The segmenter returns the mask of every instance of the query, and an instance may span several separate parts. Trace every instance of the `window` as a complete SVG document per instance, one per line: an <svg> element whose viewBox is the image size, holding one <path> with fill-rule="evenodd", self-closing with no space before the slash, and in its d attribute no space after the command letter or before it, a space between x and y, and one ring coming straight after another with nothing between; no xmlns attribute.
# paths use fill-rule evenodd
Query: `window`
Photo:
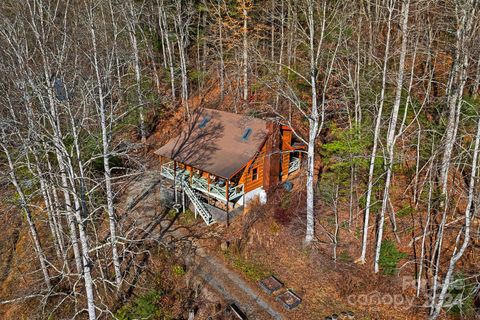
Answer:
<svg viewBox="0 0 480 320"><path fill-rule="evenodd" d="M258 179L258 170L257 168L253 168L252 173L252 181L254 181Z"/></svg>
<svg viewBox="0 0 480 320"><path fill-rule="evenodd" d="M210 117L206 116L204 117L203 118L201 122L200 121L199 128L201 128L202 129L206 127L207 123L210 121Z"/></svg>
<svg viewBox="0 0 480 320"><path fill-rule="evenodd" d="M242 140L244 141L247 141L252 132L252 129L251 128L247 128L244 132L242 136Z"/></svg>

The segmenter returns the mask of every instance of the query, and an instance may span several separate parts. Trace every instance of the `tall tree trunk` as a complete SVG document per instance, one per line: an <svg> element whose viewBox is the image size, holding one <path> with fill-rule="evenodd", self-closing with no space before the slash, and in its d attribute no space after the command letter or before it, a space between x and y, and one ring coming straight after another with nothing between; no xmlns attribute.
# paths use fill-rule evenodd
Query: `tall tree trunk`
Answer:
<svg viewBox="0 0 480 320"><path fill-rule="evenodd" d="M50 65L46 51L47 46L44 43L44 37L45 31L43 30L44 24L40 23L40 30L35 19L37 15L43 18L44 14L43 9L43 5L38 5L38 14L29 6L31 17L31 26L36 42L38 50L40 54L45 84L48 103L45 103L43 97L34 82L30 74L27 80L31 88L36 94L45 112L50 115L47 119L50 123L52 131L52 137L57 164L60 172L62 192L64 196L65 207L66 215L70 231L70 239L73 250L77 272L80 276L83 272L80 250L79 248L75 223L73 219L73 209L68 191L68 181L65 173L64 158L64 149L62 145L62 133L60 128L60 124L52 92L53 84L51 80L51 74ZM22 63L22 58L18 52L16 52L19 63Z"/></svg>
<svg viewBox="0 0 480 320"><path fill-rule="evenodd" d="M96 81L97 81L96 85L98 92L98 104L100 119L102 142L102 151L106 192L107 204L107 210L109 219L110 241L112 249L112 258L115 274L115 282L117 286L117 290L120 290L122 279L122 277L117 247L116 230L116 222L114 210L113 199L110 164L110 155L109 136L105 105L103 88L102 87L102 79L100 73L100 68L98 60L97 45L94 22L93 9L90 12L90 29L93 52L93 67L95 71Z"/></svg>
<svg viewBox="0 0 480 320"><path fill-rule="evenodd" d="M315 38L316 32L315 28L314 1L309 0L307 4L308 41L309 49L310 70L311 102L311 107L309 117L309 138L307 146L307 179L306 183L307 199L307 218L305 244L309 245L314 238L315 224L315 212L314 207L315 197L314 174L315 152L315 143L318 133L321 128L320 121L320 116L318 108L317 79L317 69L319 52L322 45L325 28L325 3L324 6L323 17L318 47L315 46Z"/></svg>
<svg viewBox="0 0 480 320"><path fill-rule="evenodd" d="M164 4L163 0L162 0L157 4L158 10L158 22L161 33L166 45L168 61L170 76L171 91L172 101L176 100L175 74L174 69L174 62L172 45L171 45L169 37L169 31L167 21L166 14L164 10Z"/></svg>
<svg viewBox="0 0 480 320"><path fill-rule="evenodd" d="M30 161L27 159L29 168L32 174L36 174L38 178L40 185L40 189L45 205L45 211L46 211L53 240L56 253L59 261L67 260L66 259L65 249L63 243L62 238L59 232L58 225L53 207L51 198L48 191L48 187L42 171L40 167L40 162L37 155L36 156L36 151L30 148L30 152L34 155L36 172L31 167ZM34 142L26 142L32 144Z"/></svg>
<svg viewBox="0 0 480 320"><path fill-rule="evenodd" d="M401 95L403 87L404 69L407 50L407 41L409 9L410 1L408 0L403 0L401 13L402 17L401 25L402 35L402 40L398 73L397 77L395 97L391 118L387 135L387 149L388 155L386 167L386 174L382 204L378 226L377 239L374 263L374 269L375 273L379 273L379 265L380 253L383 237L383 231L385 215L386 211L388 210L390 186L391 182L394 157L394 153L396 138L396 129L401 99ZM395 4L392 4L392 11Z"/></svg>
<svg viewBox="0 0 480 320"><path fill-rule="evenodd" d="M47 263L45 255L41 245L37 230L25 195L17 180L15 172L15 168L11 159L10 153L6 147L2 142L1 146L7 159L8 165L10 170L9 175L11 183L13 184L19 196L21 206L25 214L30 230L36 253L39 260L45 283L50 291L52 287L49 274L47 267Z"/></svg>
<svg viewBox="0 0 480 320"><path fill-rule="evenodd" d="M474 217L473 212L474 202L476 193L475 190L475 183L477 178L478 160L480 145L480 118L477 122L477 128L475 142L472 159L471 172L468 190L468 194L467 205L465 209L465 215L464 224L457 236L454 251L450 259L446 275L443 279L443 282L441 286L441 291L437 299L432 302L432 310L430 318L433 320L438 318L443 307L448 290L450 286L457 262L461 259L467 248L470 241L471 225ZM458 247L460 240L463 235L463 241L460 247Z"/></svg>
<svg viewBox="0 0 480 320"><path fill-rule="evenodd" d="M477 62L477 67L476 74L473 87L472 90L472 94L474 98L477 98L480 94L479 90L480 88L480 57Z"/></svg>
<svg viewBox="0 0 480 320"><path fill-rule="evenodd" d="M366 255L368 239L369 220L370 214L373 185L375 163L381 124L386 89L387 69L390 49L391 27L393 11L393 4L390 4L388 8L387 32L383 65L382 88L381 87L379 106L376 118L373 141L373 145L370 158L369 169L369 174L368 178L366 200L364 217L364 221L362 243L362 249L360 258L356 261L363 264L366 260Z"/></svg>
<svg viewBox="0 0 480 320"><path fill-rule="evenodd" d="M143 97L141 85L141 65L138 46L136 32L138 20L137 13L135 12L134 3L130 0L129 0L127 6L128 6L127 25L129 32L130 41L132 46L132 50L134 59L134 63L135 79L139 112L138 112L140 123L140 132L141 140L142 144L146 145L146 132L144 114L145 103Z"/></svg>
<svg viewBox="0 0 480 320"><path fill-rule="evenodd" d="M188 117L190 116L189 95L188 83L187 64L187 56L186 49L188 42L188 30L190 22L190 17L188 16L184 20L183 13L189 15L189 12L185 13L184 10L190 10L190 8L185 8L180 0L176 0L175 27L176 31L177 43L179 52L180 64L181 78L181 82L182 92L181 90L182 103L185 109L186 113Z"/></svg>
<svg viewBox="0 0 480 320"><path fill-rule="evenodd" d="M218 33L218 39L219 57L219 61L220 65L219 66L220 88L220 99L222 102L224 97L225 91L225 70L224 55L223 32L222 9L223 11L221 4L221 0L217 0L217 11Z"/></svg>
<svg viewBox="0 0 480 320"><path fill-rule="evenodd" d="M248 75L248 19L247 0L242 0L242 5L243 27L242 31L243 37L243 49L242 53L243 61L243 95L242 97L245 103L248 99L249 90Z"/></svg>
<svg viewBox="0 0 480 320"><path fill-rule="evenodd" d="M114 11L113 7L112 0L109 0L110 18L111 16L112 28L113 35L112 39L113 43L112 52L115 58L115 62L116 74L118 85L118 89L120 92L122 87L121 76L119 54L117 38L118 38L118 28Z"/></svg>
<svg viewBox="0 0 480 320"><path fill-rule="evenodd" d="M446 91L448 112L448 116L447 125L445 130L443 156L441 160L440 175L441 198L440 207L442 214L441 221L438 226L437 231L437 240L435 244L434 255L436 258L436 265L432 294L432 301L436 300L438 281L440 270L440 264L442 252L444 231L445 225L447 221L448 207L448 179L451 160L457 134L463 98L463 90L467 79L466 74L469 63L469 56L467 43L470 39L471 35L473 21L475 16L478 2L477 0L469 0L461 6L457 3L456 11L459 13L458 20L459 25L456 34L455 56L452 65Z"/></svg>

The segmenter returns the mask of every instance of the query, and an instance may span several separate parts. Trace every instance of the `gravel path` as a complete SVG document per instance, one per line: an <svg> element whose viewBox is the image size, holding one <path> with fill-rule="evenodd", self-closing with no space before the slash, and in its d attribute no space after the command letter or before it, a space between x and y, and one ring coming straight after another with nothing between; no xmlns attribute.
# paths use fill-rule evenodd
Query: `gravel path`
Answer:
<svg viewBox="0 0 480 320"><path fill-rule="evenodd" d="M215 257L207 254L201 247L197 251L197 266L195 272L207 283L212 287L228 301L235 302L247 315L249 319L273 319L280 320L284 318L271 306L247 283Z"/></svg>

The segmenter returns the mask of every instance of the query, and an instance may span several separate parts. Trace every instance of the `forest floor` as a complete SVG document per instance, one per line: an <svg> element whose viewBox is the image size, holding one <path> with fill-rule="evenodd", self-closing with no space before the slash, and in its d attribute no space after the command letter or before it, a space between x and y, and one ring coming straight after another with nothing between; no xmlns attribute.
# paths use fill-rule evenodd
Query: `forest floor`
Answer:
<svg viewBox="0 0 480 320"><path fill-rule="evenodd" d="M358 319L418 319L425 318L423 312L408 303L399 278L390 276L379 276L370 274L365 267L356 265L348 252L348 243L342 243L339 247L339 260L333 264L331 256L316 245L308 249L304 248L302 242L303 218L288 208L297 207L301 198L295 193L273 197L269 206L253 205L250 210L234 219L229 227L219 223L207 227L199 217L196 221L191 213L181 214L166 238L171 242L180 239L189 239L194 249L184 261L187 269L194 281L199 282L204 290L208 290L223 307L234 301L251 319L321 319L329 315L346 311L353 311ZM127 197L126 204L134 204L133 212L138 228L145 229L160 205L162 189L157 169L142 175L135 183L131 183L125 193ZM276 301L274 296L269 296L259 288L258 280L270 274L274 275L303 299L302 304L293 310L288 311ZM280 207L276 200L290 198L287 209L281 212L271 209ZM385 296L402 301L396 306L380 301ZM365 304L358 299L376 300L380 299L379 303ZM230 244L228 249L221 249L221 242ZM205 316L213 314L209 308ZM164 220L164 227L171 223Z"/></svg>

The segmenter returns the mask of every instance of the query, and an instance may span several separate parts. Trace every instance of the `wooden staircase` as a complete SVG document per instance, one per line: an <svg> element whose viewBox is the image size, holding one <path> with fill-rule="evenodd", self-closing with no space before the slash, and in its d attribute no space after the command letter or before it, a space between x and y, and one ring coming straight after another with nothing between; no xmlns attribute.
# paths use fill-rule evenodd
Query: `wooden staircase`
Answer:
<svg viewBox="0 0 480 320"><path fill-rule="evenodd" d="M207 225L212 225L215 221L213 217L204 204L196 195L195 193L185 180L182 183L183 190L191 202L194 204L196 212L197 213L201 216Z"/></svg>

